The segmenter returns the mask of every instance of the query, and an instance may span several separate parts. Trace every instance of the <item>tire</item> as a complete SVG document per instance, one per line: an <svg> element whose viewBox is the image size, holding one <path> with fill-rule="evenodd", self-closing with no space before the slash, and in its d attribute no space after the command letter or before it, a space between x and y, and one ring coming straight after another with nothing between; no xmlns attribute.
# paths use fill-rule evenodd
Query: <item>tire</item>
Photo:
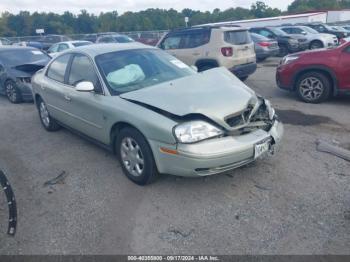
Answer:
<svg viewBox="0 0 350 262"><path fill-rule="evenodd" d="M21 102L22 100L21 94L15 82L11 80L7 80L5 84L5 92L7 97L10 102L16 104Z"/></svg>
<svg viewBox="0 0 350 262"><path fill-rule="evenodd" d="M315 40L311 42L309 48L310 49L319 49L324 47L324 46L322 42L318 40Z"/></svg>
<svg viewBox="0 0 350 262"><path fill-rule="evenodd" d="M206 65L202 65L198 66L198 72L201 72L217 67L209 64L208 64Z"/></svg>
<svg viewBox="0 0 350 262"><path fill-rule="evenodd" d="M41 99L39 98L37 102L37 106L40 119L41 122L43 126L47 131L52 132L56 131L60 129L60 127L56 121L51 117L47 109L45 102Z"/></svg>
<svg viewBox="0 0 350 262"><path fill-rule="evenodd" d="M115 144L115 151L124 173L130 180L139 185L143 186L151 183L157 178L158 174L157 168L154 160L153 153L147 141L141 133L135 129L127 127L123 129L118 133Z"/></svg>
<svg viewBox="0 0 350 262"><path fill-rule="evenodd" d="M240 77L239 79L243 82L247 80L248 78L248 76L244 76L246 77Z"/></svg>
<svg viewBox="0 0 350 262"><path fill-rule="evenodd" d="M328 77L322 73L316 72L308 72L299 77L296 84L296 90L298 95L301 100L307 103L320 103L328 99L331 93L332 85Z"/></svg>
<svg viewBox="0 0 350 262"><path fill-rule="evenodd" d="M257 62L263 62L268 58L266 57L259 57L261 58L257 58Z"/></svg>
<svg viewBox="0 0 350 262"><path fill-rule="evenodd" d="M289 54L289 51L287 46L283 44L284 45L280 45L279 48L279 56L282 57L283 57Z"/></svg>

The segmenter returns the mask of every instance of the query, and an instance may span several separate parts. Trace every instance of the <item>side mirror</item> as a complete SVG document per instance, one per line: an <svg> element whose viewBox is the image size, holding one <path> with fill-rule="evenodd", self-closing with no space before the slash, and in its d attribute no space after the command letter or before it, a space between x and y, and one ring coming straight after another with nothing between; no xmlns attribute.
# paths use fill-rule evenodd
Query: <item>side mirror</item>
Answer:
<svg viewBox="0 0 350 262"><path fill-rule="evenodd" d="M89 92L94 91L94 86L92 82L86 81L81 81L83 82L79 82L75 87L76 90L82 92Z"/></svg>
<svg viewBox="0 0 350 262"><path fill-rule="evenodd" d="M0 65L0 73L4 72L5 70L6 69L2 66L4 65Z"/></svg>

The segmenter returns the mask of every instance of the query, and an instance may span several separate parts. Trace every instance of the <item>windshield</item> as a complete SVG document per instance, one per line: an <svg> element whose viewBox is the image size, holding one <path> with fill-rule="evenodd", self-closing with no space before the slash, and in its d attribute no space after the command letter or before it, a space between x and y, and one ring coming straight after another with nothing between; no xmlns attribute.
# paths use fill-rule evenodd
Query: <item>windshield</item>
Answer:
<svg viewBox="0 0 350 262"><path fill-rule="evenodd" d="M134 42L134 40L127 36L116 36L114 37L117 42L120 43L125 43Z"/></svg>
<svg viewBox="0 0 350 262"><path fill-rule="evenodd" d="M287 36L287 34L285 32L278 28L269 28L274 34L282 36Z"/></svg>
<svg viewBox="0 0 350 262"><path fill-rule="evenodd" d="M74 47L78 47L87 45L91 45L93 43L89 42L74 42L76 43L72 43Z"/></svg>
<svg viewBox="0 0 350 262"><path fill-rule="evenodd" d="M0 54L0 60L5 64L10 66L11 67L26 64L33 64L50 61L50 57L42 52L43 51L33 49L31 50L18 50L12 49L14 50L9 50L1 51Z"/></svg>
<svg viewBox="0 0 350 262"><path fill-rule="evenodd" d="M95 58L96 63L112 95L116 95L148 87L154 85L191 75L197 73L187 65L161 50L153 49L133 49L108 53L100 55Z"/></svg>
<svg viewBox="0 0 350 262"><path fill-rule="evenodd" d="M301 27L301 29L309 33L314 34L319 34L319 32L309 27L305 26L306 27Z"/></svg>

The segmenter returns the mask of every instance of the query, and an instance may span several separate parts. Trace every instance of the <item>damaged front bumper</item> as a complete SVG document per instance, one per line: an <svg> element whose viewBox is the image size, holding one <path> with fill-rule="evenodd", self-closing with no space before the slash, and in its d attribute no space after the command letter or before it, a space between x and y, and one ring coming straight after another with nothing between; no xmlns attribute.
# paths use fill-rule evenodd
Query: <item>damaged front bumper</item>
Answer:
<svg viewBox="0 0 350 262"><path fill-rule="evenodd" d="M268 150L263 155L269 152L273 152L276 146L280 143L284 131L282 123L275 119L269 131L258 129L247 134L232 136L228 136L207 140L192 144L181 144L173 145L163 144L153 140L149 141L152 148L157 166L160 173L182 176L194 177L211 175L228 171L247 164L254 161L262 155L256 153L258 146L264 143L268 145ZM165 147L173 149L174 153L169 154L160 149Z"/></svg>

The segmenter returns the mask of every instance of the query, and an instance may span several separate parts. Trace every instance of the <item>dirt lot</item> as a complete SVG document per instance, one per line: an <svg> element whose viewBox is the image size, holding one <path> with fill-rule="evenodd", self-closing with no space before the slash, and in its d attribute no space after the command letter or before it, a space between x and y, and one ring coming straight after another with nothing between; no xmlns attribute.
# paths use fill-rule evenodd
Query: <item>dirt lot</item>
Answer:
<svg viewBox="0 0 350 262"><path fill-rule="evenodd" d="M35 107L31 104L12 105L4 98L0 98L0 168L5 171L15 191L19 212L18 230L15 237L7 237L7 209L4 194L0 192L0 254L204 254L350 254L350 163L330 155L316 151L315 140L320 139L330 142L336 140L344 147L350 148L350 97L338 98L320 105L312 105L299 102L294 95L276 88L274 75L277 59L259 65L259 70L246 82L250 87L271 100L285 124L285 135L280 151L274 156L228 174L196 179L187 179L170 176L161 176L157 182L147 187L139 187L132 183L123 175L114 155L65 130L50 134L41 127ZM44 186L45 182L64 172L67 176L62 183L51 186Z"/></svg>

